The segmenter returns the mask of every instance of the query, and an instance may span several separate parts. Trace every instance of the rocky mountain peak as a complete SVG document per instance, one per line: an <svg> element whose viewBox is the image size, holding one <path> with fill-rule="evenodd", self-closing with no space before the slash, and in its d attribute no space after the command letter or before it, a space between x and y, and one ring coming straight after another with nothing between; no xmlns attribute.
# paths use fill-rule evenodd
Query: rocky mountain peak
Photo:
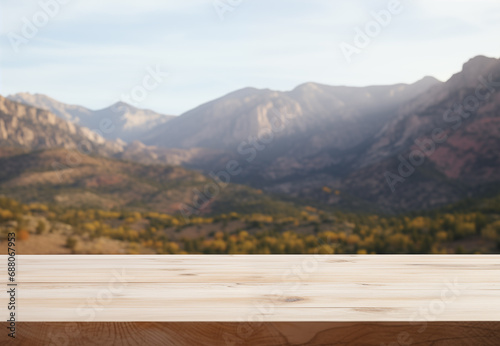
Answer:
<svg viewBox="0 0 500 346"><path fill-rule="evenodd" d="M452 86L455 90L461 88L475 88L479 83L478 79L479 75L486 78L491 72L500 70L500 59L486 57L484 56L476 56L463 64L462 71L457 73L450 78L447 83Z"/></svg>

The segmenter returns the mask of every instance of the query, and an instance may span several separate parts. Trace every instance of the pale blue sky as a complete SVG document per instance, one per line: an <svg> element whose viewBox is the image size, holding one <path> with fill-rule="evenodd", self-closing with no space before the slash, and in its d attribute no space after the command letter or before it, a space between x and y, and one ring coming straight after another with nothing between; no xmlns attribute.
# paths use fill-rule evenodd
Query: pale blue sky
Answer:
<svg viewBox="0 0 500 346"><path fill-rule="evenodd" d="M410 83L430 74L443 81L459 70L464 62L479 54L500 58L500 0L401 0L402 9L369 45L347 63L339 47L342 41L352 45L356 27L362 28L371 20L370 12L386 9L389 1L370 0L344 1L320 0L244 0L221 20L214 8L212 0L67 0L45 26L40 27L33 38L19 45L17 54L12 47L7 33L21 34L24 16L30 20L41 11L40 4L57 0L0 0L1 19L0 62L0 95L24 91L46 94L63 102L83 105L94 109L103 108L117 101L143 80L148 68L158 65L170 75L137 106L169 114L178 114L237 89L249 86L282 90L289 90L302 83L310 81L333 85L352 85L356 86L405 82Z"/></svg>

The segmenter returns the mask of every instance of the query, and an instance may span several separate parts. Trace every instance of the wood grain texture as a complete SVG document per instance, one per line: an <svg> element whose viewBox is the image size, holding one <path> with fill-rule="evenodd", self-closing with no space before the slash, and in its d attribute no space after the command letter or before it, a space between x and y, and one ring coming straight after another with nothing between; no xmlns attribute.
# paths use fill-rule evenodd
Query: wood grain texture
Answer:
<svg viewBox="0 0 500 346"><path fill-rule="evenodd" d="M17 319L21 322L231 322L252 321L275 322L399 322L500 321L500 255L213 255L19 255L17 259ZM7 292L2 290L0 305L2 316L7 316ZM7 273L7 256L0 256L0 271ZM2 275L3 285L7 288L7 275Z"/></svg>
<svg viewBox="0 0 500 346"><path fill-rule="evenodd" d="M311 346L328 346L332 345L349 346L388 345L392 346L403 345L466 346L479 346L483 345L496 346L500 345L500 322L433 322L422 324L413 324L397 322L364 323L360 322L331 322L327 323L305 322L229 323L220 322L202 323L152 322L122 322L72 323L23 322L18 324L18 337L14 340L6 337L5 332L0 337L0 345L19 345L36 346L40 345L63 346L108 345L124 345L133 346L137 345L194 346L235 346L239 345L278 346L306 345Z"/></svg>

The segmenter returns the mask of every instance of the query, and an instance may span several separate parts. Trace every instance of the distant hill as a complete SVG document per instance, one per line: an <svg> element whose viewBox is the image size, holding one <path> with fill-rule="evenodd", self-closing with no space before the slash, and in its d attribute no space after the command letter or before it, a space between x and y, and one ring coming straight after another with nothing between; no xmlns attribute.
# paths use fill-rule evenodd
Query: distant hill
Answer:
<svg viewBox="0 0 500 346"><path fill-rule="evenodd" d="M179 212L183 204L191 206L196 195L196 191L205 191L206 186L214 181L200 173L176 166L154 165L146 165L95 156L89 156L78 152L61 149L52 149L26 153L13 153L0 156L0 195L5 195L26 202L38 202L58 204L65 207L94 207L106 209L131 209L172 213ZM245 186L229 184L199 209L199 215L237 211L242 213L263 212L292 214L297 212L293 205L268 196L261 192Z"/></svg>
<svg viewBox="0 0 500 346"><path fill-rule="evenodd" d="M144 109L139 109L128 104L121 102L116 103L109 107L98 110L91 110L81 106L64 104L49 97L41 94L18 93L7 97L11 100L22 103L42 109L48 110L60 118L87 128L94 130L100 130L103 137L110 140L120 139L126 142L131 142L141 137L147 132L160 125L165 123L174 118L174 116L165 115Z"/></svg>
<svg viewBox="0 0 500 346"><path fill-rule="evenodd" d="M51 148L61 148L77 150L105 155L110 155L123 151L123 144L119 142L115 142L107 141L96 133L68 122L57 117L52 113L46 110L40 109L13 101L0 96L0 146L5 147L15 147L33 150L37 150Z"/></svg>

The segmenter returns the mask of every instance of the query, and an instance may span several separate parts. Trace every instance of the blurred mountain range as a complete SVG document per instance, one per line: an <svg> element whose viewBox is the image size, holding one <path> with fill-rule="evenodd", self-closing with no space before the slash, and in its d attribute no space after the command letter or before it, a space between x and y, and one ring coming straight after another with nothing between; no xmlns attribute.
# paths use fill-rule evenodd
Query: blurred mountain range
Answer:
<svg viewBox="0 0 500 346"><path fill-rule="evenodd" d="M434 208L466 199L500 193L500 91L500 59L478 56L465 63L462 69L444 83L428 76L412 84L360 87L330 86L313 83L305 83L288 92L249 88L236 91L175 117L136 108L121 102L104 109L95 111L79 106L67 105L44 95L21 93L0 98L0 152L3 167L10 167L0 178L0 192L5 189L14 194L15 187L34 186L29 181L42 185L49 177L56 148L85 156L84 167L63 164L80 178L68 181L51 183L53 187L68 189L87 186L90 181L111 181L110 189L124 193L104 195L99 188L91 193L104 200L123 199L124 205L164 203L166 211L178 202L189 202L186 191L201 182L208 184L210 175L226 170L229 161L241 168L230 182L252 187L246 193L256 204L260 197L321 207L394 212ZM157 190L154 182L162 180L164 166L183 166L187 169L175 168L191 182ZM128 186L140 186L135 181L148 175L148 186L135 194ZM56 193L44 193L44 200L62 198ZM39 169L18 159L19 155L45 169ZM95 171L84 179L81 171L90 172L96 167ZM225 194L226 202L237 196ZM116 185L112 177L122 177ZM234 191L240 191L240 185L234 185ZM157 173L149 177L148 169ZM196 169L202 173L193 173L188 169ZM30 193L28 198L35 198L37 194ZM45 154L32 152L50 150Z"/></svg>

